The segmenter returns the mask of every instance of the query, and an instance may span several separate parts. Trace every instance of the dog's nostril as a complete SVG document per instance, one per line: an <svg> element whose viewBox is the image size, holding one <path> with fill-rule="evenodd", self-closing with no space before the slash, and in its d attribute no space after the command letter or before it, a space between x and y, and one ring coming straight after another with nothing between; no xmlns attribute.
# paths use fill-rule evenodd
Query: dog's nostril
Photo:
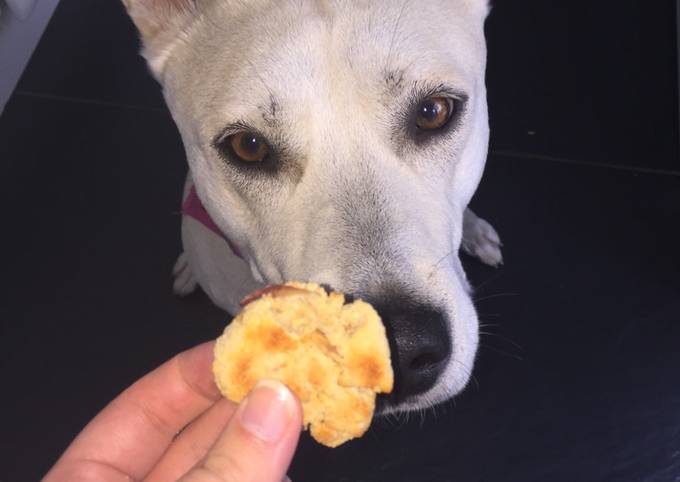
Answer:
<svg viewBox="0 0 680 482"><path fill-rule="evenodd" d="M432 306L405 302L405 298L394 300L380 300L376 305L386 327L395 370L395 389L393 395L394 399L401 400L423 393L433 387L446 367L451 351L451 341L449 336L446 317L442 311Z"/></svg>
<svg viewBox="0 0 680 482"><path fill-rule="evenodd" d="M426 370L435 366L443 360L434 353L426 353L417 356L413 359L409 365L409 370Z"/></svg>

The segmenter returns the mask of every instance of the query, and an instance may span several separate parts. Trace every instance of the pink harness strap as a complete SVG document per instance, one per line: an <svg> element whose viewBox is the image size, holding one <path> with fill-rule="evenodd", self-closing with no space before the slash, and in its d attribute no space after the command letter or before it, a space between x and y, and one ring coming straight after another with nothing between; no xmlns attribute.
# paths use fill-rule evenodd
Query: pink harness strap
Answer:
<svg viewBox="0 0 680 482"><path fill-rule="evenodd" d="M221 237L227 242L230 248L239 258L244 259L242 255L236 247L224 234L214 222L204 207L198 196L193 184L182 206L181 211L183 215L191 217L196 220Z"/></svg>

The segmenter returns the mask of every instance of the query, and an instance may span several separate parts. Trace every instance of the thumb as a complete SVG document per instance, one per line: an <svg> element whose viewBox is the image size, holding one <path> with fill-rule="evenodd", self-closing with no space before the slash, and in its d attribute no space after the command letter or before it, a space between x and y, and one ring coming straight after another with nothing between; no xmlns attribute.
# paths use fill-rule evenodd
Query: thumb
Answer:
<svg viewBox="0 0 680 482"><path fill-rule="evenodd" d="M243 400L226 428L204 459L180 480L186 482L279 482L284 479L296 447L302 426L302 412L300 404L291 392L280 382L266 380L259 382L250 394Z"/></svg>

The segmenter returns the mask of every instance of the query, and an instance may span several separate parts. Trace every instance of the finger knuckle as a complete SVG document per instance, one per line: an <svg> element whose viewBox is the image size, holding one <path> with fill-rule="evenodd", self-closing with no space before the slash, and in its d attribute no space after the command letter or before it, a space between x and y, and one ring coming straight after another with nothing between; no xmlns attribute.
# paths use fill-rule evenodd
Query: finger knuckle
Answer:
<svg viewBox="0 0 680 482"><path fill-rule="evenodd" d="M211 454L203 461L202 468L209 472L221 477L220 482L238 482L251 480L252 476L252 471L248 470L243 459L237 457L231 452L226 453L216 452Z"/></svg>

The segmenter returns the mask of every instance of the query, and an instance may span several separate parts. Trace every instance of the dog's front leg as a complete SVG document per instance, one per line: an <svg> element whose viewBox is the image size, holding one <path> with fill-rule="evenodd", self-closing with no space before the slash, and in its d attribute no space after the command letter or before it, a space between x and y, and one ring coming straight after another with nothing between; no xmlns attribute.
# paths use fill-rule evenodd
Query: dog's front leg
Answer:
<svg viewBox="0 0 680 482"><path fill-rule="evenodd" d="M468 254L479 259L484 263L491 266L497 266L503 263L501 249L502 244L499 236L495 229L485 220L479 217L468 208L464 211L463 218L463 230L461 246L464 251Z"/></svg>

